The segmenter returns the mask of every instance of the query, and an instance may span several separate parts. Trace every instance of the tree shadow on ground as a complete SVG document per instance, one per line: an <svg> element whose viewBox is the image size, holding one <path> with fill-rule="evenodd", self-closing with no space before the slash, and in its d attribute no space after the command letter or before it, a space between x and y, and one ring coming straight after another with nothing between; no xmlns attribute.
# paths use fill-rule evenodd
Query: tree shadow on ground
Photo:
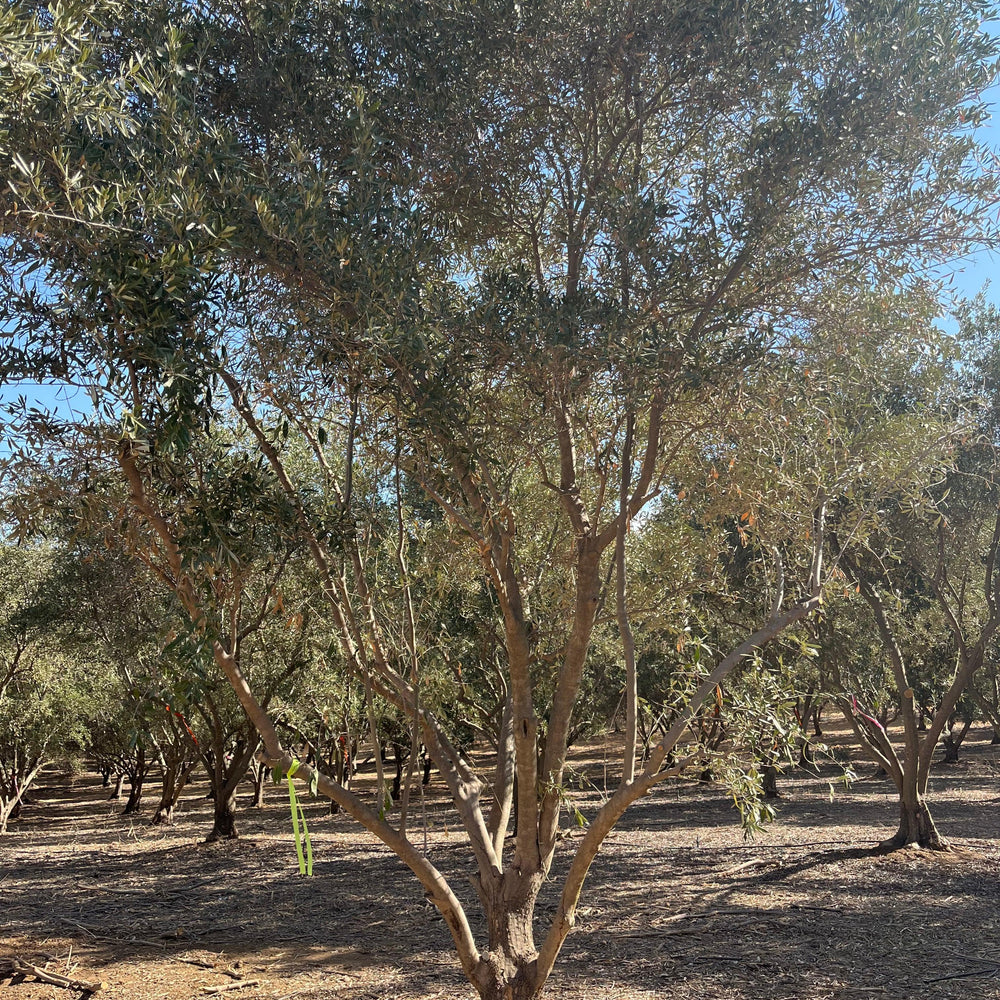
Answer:
<svg viewBox="0 0 1000 1000"><path fill-rule="evenodd" d="M721 788L695 784L661 788L631 809L597 858L585 889L577 925L558 963L550 994L564 1000L601 995L635 998L712 996L716 1000L846 1000L860 996L1000 999L990 959L1000 928L1000 846L995 840L995 810L984 810L962 793L987 794L991 775L972 772L944 784L938 815L950 835L953 815L964 833L985 838L947 861L924 852L880 855L871 849L895 819L887 784L864 783L830 803L827 775L791 775L778 824L757 842L743 842L738 814ZM342 817L327 817L321 804L308 805L316 859L313 878L299 877L289 838L287 804L277 799L259 814L243 813L245 839L209 846L198 843L210 805L194 787L181 826L160 833L113 815L93 815L97 789L81 786L54 814L59 822L28 821L16 837L0 842L0 922L6 935L44 950L47 939L68 938L94 965L112 969L138 963L167 977L189 957L239 959L292 984L299 1000L347 997L358 1000L472 996L455 963L446 926L403 864ZM428 852L474 913L468 850L443 824L445 804L431 801ZM559 884L580 833L570 828L539 902L540 931L555 909ZM598 805L598 794L580 798L585 812ZM53 783L42 798L60 791Z"/></svg>

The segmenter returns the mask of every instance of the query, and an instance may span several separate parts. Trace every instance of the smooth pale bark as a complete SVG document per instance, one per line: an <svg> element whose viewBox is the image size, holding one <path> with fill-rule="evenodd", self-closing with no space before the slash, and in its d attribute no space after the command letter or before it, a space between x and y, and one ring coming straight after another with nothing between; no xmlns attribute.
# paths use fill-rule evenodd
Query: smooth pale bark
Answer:
<svg viewBox="0 0 1000 1000"><path fill-rule="evenodd" d="M616 610L626 674L625 687L626 717L624 740L623 779L627 783L634 779L638 736L638 702L635 646L627 609L627 586L625 548L629 528L628 509L632 456L632 442L634 431L634 415L629 412L623 450L619 502L619 519L615 552L616 596Z"/></svg>
<svg viewBox="0 0 1000 1000"><path fill-rule="evenodd" d="M502 859L503 851L503 842L510 822L514 799L514 790L516 769L513 712L512 701L509 696L505 700L502 712L498 736L497 757L493 783L493 801L488 820L488 830L493 840L494 850L498 859Z"/></svg>
<svg viewBox="0 0 1000 1000"><path fill-rule="evenodd" d="M394 474L397 531L396 562L403 591L405 613L403 634L410 670L409 678L414 694L414 705L410 720L410 746L408 766L400 800L399 831L405 836L411 792L420 744L420 706L419 661L417 642L416 623L407 554L407 537L404 525L400 472L401 450L402 446L397 425L397 435Z"/></svg>

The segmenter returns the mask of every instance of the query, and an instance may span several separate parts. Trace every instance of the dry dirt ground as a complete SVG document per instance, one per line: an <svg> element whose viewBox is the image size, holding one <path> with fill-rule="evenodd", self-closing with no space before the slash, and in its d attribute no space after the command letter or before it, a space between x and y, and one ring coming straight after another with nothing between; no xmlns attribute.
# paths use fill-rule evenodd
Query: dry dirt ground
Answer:
<svg viewBox="0 0 1000 1000"><path fill-rule="evenodd" d="M896 827L891 785L860 764L861 780L831 795L832 764L818 777L795 771L782 777L778 820L753 841L745 841L732 805L721 788L685 782L661 788L626 815L591 870L577 928L566 943L549 988L551 998L619 1000L855 1000L859 998L1000 1000L1000 752L982 731L972 734L958 765L936 768L931 791L936 820L958 849L948 856L912 851L877 856L870 848ZM204 783L191 785L174 828L149 827L155 788L149 790L145 815L123 818L93 774L71 776L50 772L21 819L0 842L0 959L18 957L56 972L103 983L108 1000L191 1000L212 995L239 1000L430 1000L467 1000L472 996L451 956L447 930L403 865L344 816L330 817L319 801L306 805L316 861L313 878L298 875L286 795L272 787L264 810L240 809L241 840L208 847L200 842L210 825ZM436 776L421 809L416 807L416 836L470 903L469 858L447 814ZM74 1000L80 993L0 971L0 995L6 1000ZM605 781L604 748L596 743L580 751L577 768L599 788ZM577 833L570 819L554 875L565 865ZM599 800L594 789L579 799L585 815ZM541 904L542 919L553 904L555 878Z"/></svg>

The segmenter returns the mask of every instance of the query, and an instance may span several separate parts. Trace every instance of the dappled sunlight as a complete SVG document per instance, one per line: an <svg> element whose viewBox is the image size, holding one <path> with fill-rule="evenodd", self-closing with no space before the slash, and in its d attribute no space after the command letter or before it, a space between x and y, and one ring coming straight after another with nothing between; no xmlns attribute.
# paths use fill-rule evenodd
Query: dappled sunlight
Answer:
<svg viewBox="0 0 1000 1000"><path fill-rule="evenodd" d="M904 1000L917 996L969 998L968 988L988 989L989 978L947 978L971 971L960 956L970 952L969 927L985 942L1000 928L1000 840L996 839L996 808L988 803L994 749L977 733L964 750L965 764L938 779L931 801L956 854L904 851L881 856L872 849L894 818L895 798L887 782L866 777L829 797L835 770L826 764L818 776L796 769L781 776L777 820L752 840L744 840L738 813L722 788L688 781L664 785L636 804L609 838L591 869L586 896L552 982L560 997L619 996L624 1000L655 1000L669 981L672 997L714 996L725 1000L846 998L862 992ZM121 817L95 775L61 776L46 774L31 807L0 846L0 880L6 900L0 951L74 955L87 969L130 997L151 996L141 984L165 976L195 991L244 979L261 981L240 995L270 999L289 994L323 1000L344 991L367 1000L470 997L451 955L448 931L398 860L322 802L306 802L316 861L312 879L299 877L283 788L269 789L264 809L241 808L236 819L245 836L236 841L203 845L212 814L203 780L189 785L174 827L150 827L147 816ZM474 902L464 848L446 823L447 803L436 778L426 792L428 849L437 867L450 875L467 905ZM553 910L558 878L582 832L566 820L552 875L538 903L542 927ZM596 786L604 782L607 743L578 748L573 765ZM573 796L584 815L600 803L600 792ZM874 937L873 926L893 931Z"/></svg>

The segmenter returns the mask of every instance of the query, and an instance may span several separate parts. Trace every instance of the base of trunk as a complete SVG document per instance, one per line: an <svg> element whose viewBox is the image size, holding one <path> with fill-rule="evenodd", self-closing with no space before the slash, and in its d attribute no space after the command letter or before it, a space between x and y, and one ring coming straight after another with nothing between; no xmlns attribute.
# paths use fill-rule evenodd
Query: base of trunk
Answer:
<svg viewBox="0 0 1000 1000"><path fill-rule="evenodd" d="M535 902L543 880L541 872L519 878L508 872L498 881L478 886L488 922L489 951L480 955L479 967L472 981L482 1000L533 1000L540 995L549 971L539 969L538 955L533 936L533 917Z"/></svg>
<svg viewBox="0 0 1000 1000"><path fill-rule="evenodd" d="M132 786L125 806L122 811L122 815L132 815L141 812L142 788L141 782Z"/></svg>
<svg viewBox="0 0 1000 1000"><path fill-rule="evenodd" d="M234 823L228 827L215 827L206 838L205 843L215 843L224 840L238 839L239 836Z"/></svg>
<svg viewBox="0 0 1000 1000"><path fill-rule="evenodd" d="M235 804L231 803L230 808L216 811L213 828L205 842L212 843L224 840L238 839L238 834L235 823Z"/></svg>
<svg viewBox="0 0 1000 1000"><path fill-rule="evenodd" d="M951 850L950 846L937 830L926 803L921 800L915 805L900 804L900 823L896 834L879 845L881 851L891 851L907 847L917 847L928 850L943 851Z"/></svg>
<svg viewBox="0 0 1000 1000"><path fill-rule="evenodd" d="M477 991L481 1000L535 1000L540 994L531 987L516 981L509 983L500 983L483 987L477 987Z"/></svg>
<svg viewBox="0 0 1000 1000"><path fill-rule="evenodd" d="M782 797L777 786L777 769L774 765L769 765L764 769L763 780L763 789L765 798L770 800L777 799Z"/></svg>
<svg viewBox="0 0 1000 1000"><path fill-rule="evenodd" d="M174 821L174 810L172 805L161 806L156 810L152 819L152 825L172 825Z"/></svg>
<svg viewBox="0 0 1000 1000"><path fill-rule="evenodd" d="M542 993L537 983L536 968L537 955L532 953L531 957L520 962L512 962L511 956L491 952L487 961L488 972L479 981L474 984L481 1000L535 1000Z"/></svg>

